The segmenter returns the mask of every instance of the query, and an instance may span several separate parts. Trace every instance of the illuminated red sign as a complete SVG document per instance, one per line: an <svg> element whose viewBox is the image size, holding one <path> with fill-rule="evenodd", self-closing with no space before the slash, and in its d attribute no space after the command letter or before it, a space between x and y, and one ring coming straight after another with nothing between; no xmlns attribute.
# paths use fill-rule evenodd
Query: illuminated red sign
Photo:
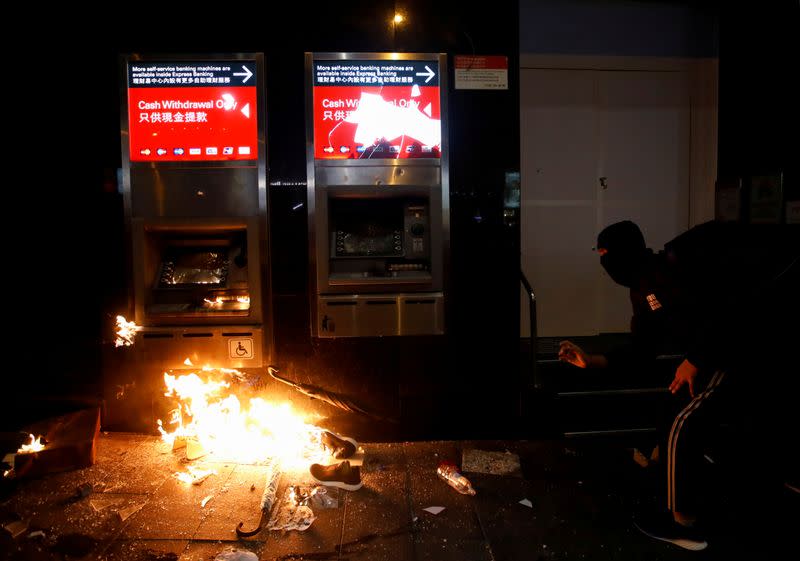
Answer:
<svg viewBox="0 0 800 561"><path fill-rule="evenodd" d="M316 60L313 66L314 155L316 159L366 159L439 158L441 154L441 125L438 63L431 61L364 60L360 61Z"/></svg>
<svg viewBox="0 0 800 561"><path fill-rule="evenodd" d="M197 161L254 160L258 158L257 94L254 63L214 61L190 63L129 63L128 104L130 161Z"/></svg>

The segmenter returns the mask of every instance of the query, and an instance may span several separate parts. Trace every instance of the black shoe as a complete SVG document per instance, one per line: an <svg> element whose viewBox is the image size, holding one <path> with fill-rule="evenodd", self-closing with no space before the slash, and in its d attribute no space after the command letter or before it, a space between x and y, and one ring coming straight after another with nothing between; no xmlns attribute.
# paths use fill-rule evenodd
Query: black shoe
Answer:
<svg viewBox="0 0 800 561"><path fill-rule="evenodd" d="M339 459L344 459L352 457L356 453L358 445L356 441L348 437L341 437L329 431L324 431L320 438L322 443L329 451L332 457Z"/></svg>
<svg viewBox="0 0 800 561"><path fill-rule="evenodd" d="M639 517L634 521L634 526L643 533L652 538L672 543L687 550L698 551L705 549L708 544L696 529L683 526L675 521L671 512L666 511L658 514Z"/></svg>
<svg viewBox="0 0 800 561"><path fill-rule="evenodd" d="M315 481L325 486L336 487L351 491L361 488L362 484L360 474L360 470L358 466L351 466L349 461L346 460L338 464L328 466L324 466L319 464L312 464L309 470L312 477Z"/></svg>

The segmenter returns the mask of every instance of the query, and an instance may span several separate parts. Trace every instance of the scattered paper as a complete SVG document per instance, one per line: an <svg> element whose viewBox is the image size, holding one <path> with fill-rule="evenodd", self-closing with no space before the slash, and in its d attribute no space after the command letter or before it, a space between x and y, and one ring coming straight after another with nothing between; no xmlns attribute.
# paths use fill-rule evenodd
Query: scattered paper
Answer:
<svg viewBox="0 0 800 561"><path fill-rule="evenodd" d="M45 533L41 530L37 530L37 531L32 532L27 536L28 538L41 537L45 537Z"/></svg>
<svg viewBox="0 0 800 561"><path fill-rule="evenodd" d="M288 486L285 491L279 507L275 509L267 525L267 529L288 531L293 530L304 531L310 527L315 520L315 516L312 510L307 504L311 502L312 492L310 488L297 486Z"/></svg>
<svg viewBox="0 0 800 561"><path fill-rule="evenodd" d="M209 470L194 466L189 466L186 472L176 472L174 475L177 479L185 483L190 483L194 485L200 485L211 475L217 472L214 470Z"/></svg>
<svg viewBox="0 0 800 561"><path fill-rule="evenodd" d="M440 513L444 510L445 510L445 507L439 506L430 506L432 507L427 507L423 509L422 510L426 511L434 515L438 515Z"/></svg>
<svg viewBox="0 0 800 561"><path fill-rule="evenodd" d="M528 499L527 498L519 501L519 505L520 504L529 508L532 508L532 502Z"/></svg>
<svg viewBox="0 0 800 561"><path fill-rule="evenodd" d="M144 503L139 504L135 504L131 506L124 509L118 511L117 514L121 522L123 522L129 518L132 515L139 511L144 505Z"/></svg>
<svg viewBox="0 0 800 561"><path fill-rule="evenodd" d="M498 475L521 475L520 460L518 455L510 452L496 452L473 449L465 449L462 455L462 472L484 473Z"/></svg>
<svg viewBox="0 0 800 561"><path fill-rule="evenodd" d="M213 498L213 495L208 495L210 496L206 496L201 502L201 508L204 508L207 503Z"/></svg>

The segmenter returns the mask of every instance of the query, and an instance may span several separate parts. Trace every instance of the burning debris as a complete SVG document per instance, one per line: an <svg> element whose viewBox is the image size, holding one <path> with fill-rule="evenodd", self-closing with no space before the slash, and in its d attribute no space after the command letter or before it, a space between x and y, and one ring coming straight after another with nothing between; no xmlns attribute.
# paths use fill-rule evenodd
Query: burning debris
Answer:
<svg viewBox="0 0 800 561"><path fill-rule="evenodd" d="M216 470L206 470L199 467L189 466L186 472L176 472L174 475L177 479L185 483L195 485L199 485L211 475L216 474Z"/></svg>
<svg viewBox="0 0 800 561"><path fill-rule="evenodd" d="M124 316L118 315L116 318L117 331L116 332L115 347L126 346L132 346L135 341L135 336L138 331L141 331L142 327L138 326L132 321L127 321Z"/></svg>
<svg viewBox="0 0 800 561"><path fill-rule="evenodd" d="M45 444L41 442L42 435L35 438L33 434L29 434L31 440L29 444L24 444L18 449L17 454L22 454L38 452L44 450Z"/></svg>
<svg viewBox="0 0 800 561"><path fill-rule="evenodd" d="M246 400L236 395L239 383L246 378L241 372L231 369L204 367L198 371L179 375L164 373L166 389L165 396L175 398L177 402L167 421L158 420L158 427L164 441L172 445L173 450L186 447L188 460L209 454L220 460L259 464L278 458L282 469L307 469L310 464L327 460L328 455L320 439L324 431L306 422L288 403L276 404L257 396Z"/></svg>

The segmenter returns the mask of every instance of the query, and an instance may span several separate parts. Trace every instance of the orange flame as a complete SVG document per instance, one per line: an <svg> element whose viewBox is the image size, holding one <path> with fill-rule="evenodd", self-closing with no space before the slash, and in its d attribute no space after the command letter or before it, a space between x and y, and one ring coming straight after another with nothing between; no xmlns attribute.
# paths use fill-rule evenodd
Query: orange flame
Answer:
<svg viewBox="0 0 800 561"><path fill-rule="evenodd" d="M117 331L116 332L115 347L126 346L133 346L136 333L143 328L139 326L132 321L127 321L124 316L118 315L116 318Z"/></svg>
<svg viewBox="0 0 800 561"><path fill-rule="evenodd" d="M165 396L177 398L178 402L166 423L157 420L163 441L173 444L177 437L194 440L207 452L222 461L232 461L240 463L258 463L278 459L283 470L306 469L310 463L328 463L329 457L320 440L323 430L310 424L287 403L276 404L259 397L250 398L247 403L242 403L231 388L233 381L246 379L241 372L231 369L214 368L206 366L200 370L202 377L195 372L182 375L163 374L166 387Z"/></svg>
<svg viewBox="0 0 800 561"><path fill-rule="evenodd" d="M41 441L41 436L36 437L32 434L30 434L31 443L24 444L18 449L17 453L29 453L38 452L44 449L45 445Z"/></svg>

